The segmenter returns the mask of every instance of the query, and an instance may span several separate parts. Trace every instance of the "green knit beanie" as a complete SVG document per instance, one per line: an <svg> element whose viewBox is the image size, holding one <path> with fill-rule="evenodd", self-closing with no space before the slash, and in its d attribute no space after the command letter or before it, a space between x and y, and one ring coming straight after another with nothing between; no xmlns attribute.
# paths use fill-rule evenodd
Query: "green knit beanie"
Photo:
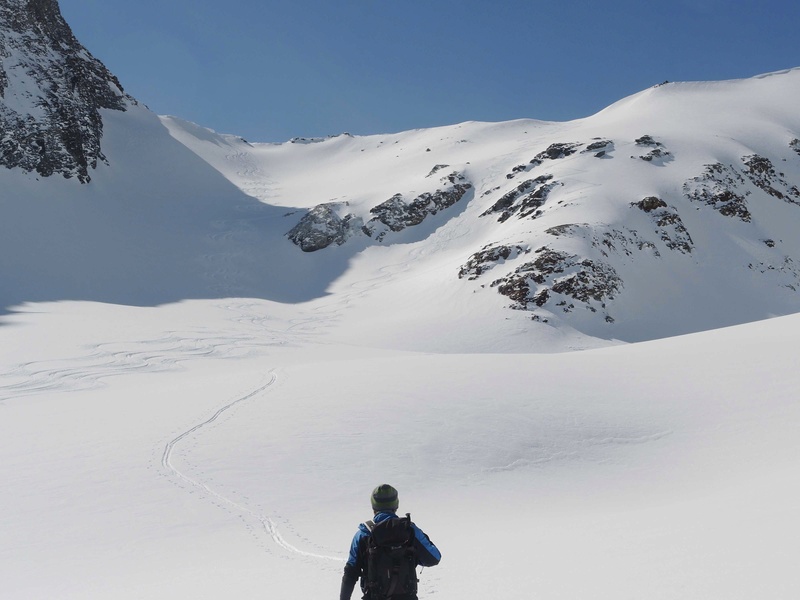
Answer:
<svg viewBox="0 0 800 600"><path fill-rule="evenodd" d="M375 488L371 495L371 504L374 511L383 512L392 512L397 510L399 506L398 493L396 489L390 485L384 484Z"/></svg>

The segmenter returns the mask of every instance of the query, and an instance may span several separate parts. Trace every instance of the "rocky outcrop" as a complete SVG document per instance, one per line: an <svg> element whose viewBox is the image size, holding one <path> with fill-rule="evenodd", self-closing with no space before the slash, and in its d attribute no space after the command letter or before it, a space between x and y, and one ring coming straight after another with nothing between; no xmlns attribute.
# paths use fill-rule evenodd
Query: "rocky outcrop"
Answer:
<svg viewBox="0 0 800 600"><path fill-rule="evenodd" d="M552 190L561 183L553 181L553 175L546 174L533 179L527 180L505 194L499 199L487 210L479 216L484 216L499 213L498 221L503 222L515 215L522 218L539 216L537 211L543 206Z"/></svg>
<svg viewBox="0 0 800 600"><path fill-rule="evenodd" d="M290 139L287 143L295 144L306 145L322 143L331 140L341 137L351 138L355 137L348 132L344 132L340 134L331 135L324 137L314 137L310 138L302 137L295 137Z"/></svg>
<svg viewBox="0 0 800 600"><path fill-rule="evenodd" d="M707 205L725 216L739 219L745 222L750 222L752 218L747 206L746 198L751 192L741 189L746 180L734 168L720 163L706 165L702 175L691 179L684 184L683 189L685 195L690 201Z"/></svg>
<svg viewBox="0 0 800 600"><path fill-rule="evenodd" d="M668 206L666 202L657 197L650 196L631 204L650 216L656 228L656 232L668 249L677 251L687 254L692 252L695 245L675 207Z"/></svg>
<svg viewBox="0 0 800 600"><path fill-rule="evenodd" d="M601 314L607 323L615 321L609 314L607 305L623 288L622 278L615 267L640 260L640 256L661 257L666 250L689 254L694 250L694 244L676 209L657 197L651 196L631 203L631 207L645 213L652 224L657 238L628 227L612 227L600 224L572 223L550 227L543 233L558 238L573 238L577 243L567 241L566 246L573 248L585 245L586 249L582 256L546 245L536 250L536 258L518 266L511 272L494 280L491 284L499 293L513 300L512 309L535 311L541 307L551 312L571 312L578 307ZM475 281L489 271L517 259L530 252L528 245L522 243L513 245L491 245L472 255L459 271L459 277Z"/></svg>
<svg viewBox="0 0 800 600"><path fill-rule="evenodd" d="M514 302L513 308L526 309L544 306L549 303L565 312L569 312L575 308L576 301L592 312L605 308L606 300L612 299L622 286L622 281L615 270L608 264L560 251L545 246L536 250L537 258L521 265L510 274L494 281L491 285Z"/></svg>
<svg viewBox="0 0 800 600"><path fill-rule="evenodd" d="M602 158L607 156L607 153L614 149L614 145L612 141L598 138L594 138L596 140L588 144L582 153L593 153L596 158Z"/></svg>
<svg viewBox="0 0 800 600"><path fill-rule="evenodd" d="M507 179L513 179L519 174L527 172L549 160L558 160L569 156L577 152L584 144L579 143L554 143L538 154L526 164L520 164L515 166L506 176Z"/></svg>
<svg viewBox="0 0 800 600"><path fill-rule="evenodd" d="M771 196L792 204L800 205L800 190L798 186L787 181L784 173L777 172L771 160L756 154L742 156L743 173L736 170L733 166L717 163L706 166L703 174L686 182L683 187L685 195L692 201L707 204L725 216L737 218L745 222L750 222L752 218L746 199L752 192L746 188L747 179L757 188Z"/></svg>
<svg viewBox="0 0 800 600"><path fill-rule="evenodd" d="M637 146L648 147L652 149L645 154L637 156L632 156L632 158L637 158L649 163L662 164L669 161L673 158L670 152L666 150L664 146L661 142L657 141L649 135L645 135L636 139L635 142Z"/></svg>
<svg viewBox="0 0 800 600"><path fill-rule="evenodd" d="M388 200L372 208L369 212L373 217L365 223L362 229L364 233L378 241L382 241L389 231L396 232L421 224L426 218L452 206L462 199L473 186L466 179L462 174L454 172L441 180L442 187L433 192L426 192L417 196L410 202L406 201L403 194L396 194Z"/></svg>
<svg viewBox="0 0 800 600"><path fill-rule="evenodd" d="M341 245L361 229L363 221L351 214L347 214L343 217L339 216L337 210L343 206L339 203L329 203L316 206L306 214L294 228L287 233L288 238L305 252L312 252L320 250L334 244Z"/></svg>
<svg viewBox="0 0 800 600"><path fill-rule="evenodd" d="M745 166L744 172L753 184L770 195L790 203L796 204L800 204L800 191L796 185L792 185L787 182L783 173L777 173L772 163L768 158L755 154L741 158Z"/></svg>
<svg viewBox="0 0 800 600"><path fill-rule="evenodd" d="M545 150L536 155L530 162L531 165L536 166L543 164L547 160L555 160L564 158L573 154L583 145L579 143L553 143Z"/></svg>
<svg viewBox="0 0 800 600"><path fill-rule="evenodd" d="M399 232L405 229L419 225L429 217L452 206L461 200L473 187L462 174L454 172L440 180L441 187L432 192L426 192L417 196L410 202L406 201L403 194L397 194L369 210L371 217L365 224L364 218L349 211L348 203L336 202L321 204L308 211L295 226L285 235L305 252L314 252L325 248L333 244L341 245L355 235L365 235L380 242L391 232Z"/></svg>
<svg viewBox="0 0 800 600"><path fill-rule="evenodd" d="M59 174L86 182L90 180L89 171L104 159L100 144L103 126L100 109L124 110L133 99L125 95L118 80L76 40L61 14L56 0L4 0L0 6L0 129L4 133L0 145L0 164L8 168L18 168L45 176Z"/></svg>
<svg viewBox="0 0 800 600"><path fill-rule="evenodd" d="M530 247L523 245L489 245L471 256L468 260L460 269L458 275L459 279L466 278L469 280L474 280L493 268L506 262L506 261L515 259L521 255L530 252Z"/></svg>
<svg viewBox="0 0 800 600"><path fill-rule="evenodd" d="M657 141L650 135L644 135L639 138L635 139L636 145L650 147L660 147L664 145Z"/></svg>
<svg viewBox="0 0 800 600"><path fill-rule="evenodd" d="M447 164L436 164L431 170L426 177L427 178L431 177L438 172L449 167L449 165Z"/></svg>

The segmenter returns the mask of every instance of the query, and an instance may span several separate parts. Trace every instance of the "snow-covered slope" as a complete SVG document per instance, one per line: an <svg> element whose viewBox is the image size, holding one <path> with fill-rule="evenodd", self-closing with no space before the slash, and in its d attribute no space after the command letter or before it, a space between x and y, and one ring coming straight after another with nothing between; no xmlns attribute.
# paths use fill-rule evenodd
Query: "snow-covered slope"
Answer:
<svg viewBox="0 0 800 600"><path fill-rule="evenodd" d="M0 303L5 309L25 301L82 299L151 306L183 299L241 296L296 303L338 315L328 330L333 339L385 347L455 351L547 351L658 338L793 313L800 309L800 243L794 234L800 223L800 117L794 105L800 86L799 69L741 81L662 84L623 100L588 118L561 124L528 120L499 123L471 123L385 135L297 139L281 144L254 144L171 117L158 118L121 92L115 79L75 41L52 0L4 7L3 114L61 132L55 114L86 111L85 123L101 117L103 126L77 135L89 145L79 150L78 167L49 168L19 160L0 172L4 192L0 230ZM7 156L18 156L12 148L31 148L19 127L6 132ZM70 68L80 74L76 93L59 92ZM89 180L89 184L31 175L62 171Z"/></svg>
<svg viewBox="0 0 800 600"><path fill-rule="evenodd" d="M340 290L393 263L404 262L406 273L397 283L385 282L364 296L364 306L384 305L388 298L407 294L410 314L437 313L427 326L444 317L435 306L440 303L481 304L483 322L489 323L495 314L518 320L509 307L552 329L574 328L597 338L636 341L701 330L795 312L800 305L800 249L794 234L800 223L800 119L793 102L800 88L800 69L741 81L663 84L623 100L592 117L567 123L548 123L526 120L497 124L473 123L380 136L356 137L347 134L320 140L297 140L284 144L251 144L171 118L163 120L173 135L246 193L264 202L302 209L285 229L298 248L322 256L335 252L352 254L354 268L332 289ZM368 326L384 339L403 335L389 324L378 322ZM363 264L373 270L358 275ZM534 328L533 339L546 329Z"/></svg>
<svg viewBox="0 0 800 600"><path fill-rule="evenodd" d="M3 306L36 300L85 299L149 305L189 298L247 296L286 302L314 302L313 310L343 309L330 331L339 340L410 349L461 350L547 350L589 346L614 340L635 341L709 329L798 311L799 247L794 235L800 214L800 119L790 103L800 85L798 69L750 80L702 84L665 84L628 98L587 119L562 124L524 120L498 124L473 123L380 136L341 136L276 144L254 144L169 117L158 119L138 105L123 113L105 111L104 152L108 158L86 186L55 179L39 181L17 169L0 173L4 181ZM431 340L419 339L418 331L429 331Z"/></svg>
<svg viewBox="0 0 800 600"><path fill-rule="evenodd" d="M374 486L385 481L399 487L401 503L443 551L442 565L421 572L421 597L573 599L714 599L794 598L800 591L794 572L800 523L796 517L800 411L795 349L800 323L795 316L671 339L582 352L525 355L405 353L329 343L317 332L327 315L302 320L263 302L230 299L218 302L194 301L154 309L80 303L36 304L5 320L0 332L0 475L3 481L0 585L5 599L100 599L336 596L349 543L357 525L369 517L368 494Z"/></svg>
<svg viewBox="0 0 800 600"><path fill-rule="evenodd" d="M800 408L794 348L798 334L798 185L800 174L799 70L734 82L666 84L632 96L589 118L571 122L472 123L384 135L258 144L153 113L124 95L99 65L66 38L54 0L13 0L0 7L4 40L0 79L0 115L41 104L64 81L39 77L74 67L125 106L103 106L66 93L57 97L103 127L86 129L88 158L52 169L29 161L3 162L0 180L0 597L18 600L324 597L337 594L344 557L357 524L369 517L368 493L386 481L400 488L401 504L442 548L444 561L421 574L421 598L745 599L798 597L796 545ZM31 150L23 128L3 129L3 149ZM61 125L43 114L25 123L39 129Z"/></svg>

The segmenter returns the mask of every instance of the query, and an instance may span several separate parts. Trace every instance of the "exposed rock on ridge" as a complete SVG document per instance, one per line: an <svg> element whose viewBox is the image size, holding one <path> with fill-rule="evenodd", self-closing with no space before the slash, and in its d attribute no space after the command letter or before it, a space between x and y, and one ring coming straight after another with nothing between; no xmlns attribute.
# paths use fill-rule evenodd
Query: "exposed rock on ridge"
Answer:
<svg viewBox="0 0 800 600"><path fill-rule="evenodd" d="M381 242L386 235L388 231L397 232L420 224L428 217L452 206L464 197L467 192L473 187L461 173L454 172L441 180L443 187L433 192L426 192L417 196L412 202L406 202L402 194L397 194L388 200L371 209L369 213L375 216L364 225L363 232Z"/></svg>
<svg viewBox="0 0 800 600"><path fill-rule="evenodd" d="M363 221L350 213L341 218L337 212L337 208L341 207L343 203L328 203L319 205L310 210L293 229L288 232L287 237L305 252L313 252L327 247L333 244L341 245L362 228Z"/></svg>
<svg viewBox="0 0 800 600"><path fill-rule="evenodd" d="M17 167L46 176L59 173L66 177L77 177L82 183L90 180L89 171L104 159L100 143L103 125L99 109L124 110L133 99L125 95L118 80L77 41L61 14L56 0L4 0L0 7L0 125L3 133L0 142L0 164L8 168Z"/></svg>
<svg viewBox="0 0 800 600"><path fill-rule="evenodd" d="M356 234L363 234L381 243L390 232L399 232L419 225L429 217L449 208L461 200L473 186L461 173L454 172L440 179L440 185L435 191L419 194L410 202L406 201L404 194L399 193L369 209L368 215L363 217L350 212L348 203L329 203L318 205L309 211L301 218L300 222L287 233L289 240L306 252L314 252L325 248L333 244L341 245ZM437 165L426 177L430 176L445 165ZM366 224L363 220L369 216Z"/></svg>
<svg viewBox="0 0 800 600"><path fill-rule="evenodd" d="M485 216L495 213L501 213L498 221L503 222L516 214L520 218L525 218L530 216L534 218L538 215L538 211L544 204L553 188L560 184L553 180L552 174L546 174L533 179L524 181L515 188L505 194L480 216Z"/></svg>

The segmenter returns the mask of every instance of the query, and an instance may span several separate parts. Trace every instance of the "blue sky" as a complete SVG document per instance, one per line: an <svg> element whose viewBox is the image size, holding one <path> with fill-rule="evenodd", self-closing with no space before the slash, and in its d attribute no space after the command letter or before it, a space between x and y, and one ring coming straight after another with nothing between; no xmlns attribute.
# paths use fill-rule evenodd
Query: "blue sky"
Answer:
<svg viewBox="0 0 800 600"><path fill-rule="evenodd" d="M322 136L346 131L356 134L385 133L475 120L496 121L524 118L562 121L587 116L628 95L665 80L676 81L732 79L800 66L800 3L796 0L672 0L664 3L647 0L476 1L468 0L225 0L59 0L62 12L80 41L118 76L126 90L159 114L173 114L221 132L238 134L252 141L282 141L297 136Z"/></svg>

